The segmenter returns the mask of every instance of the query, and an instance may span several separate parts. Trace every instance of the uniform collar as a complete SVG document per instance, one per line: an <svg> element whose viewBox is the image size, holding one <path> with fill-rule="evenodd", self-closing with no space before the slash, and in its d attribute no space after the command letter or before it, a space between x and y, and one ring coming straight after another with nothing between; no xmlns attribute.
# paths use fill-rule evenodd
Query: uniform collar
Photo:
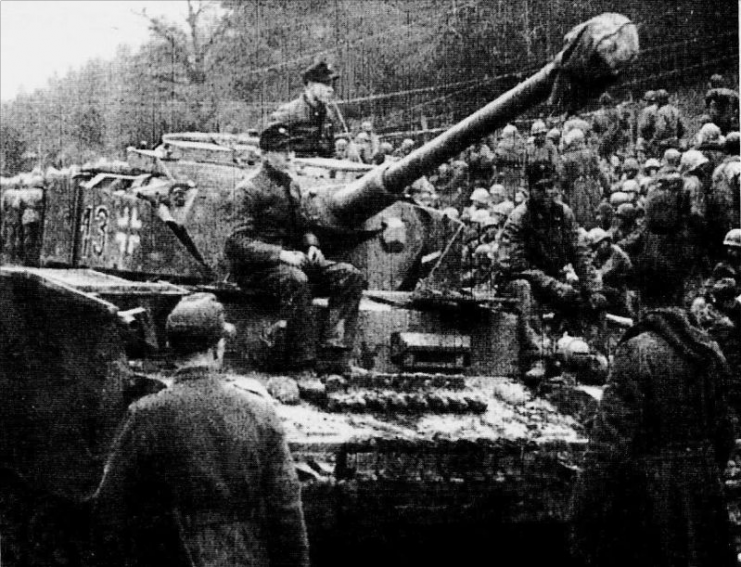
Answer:
<svg viewBox="0 0 741 567"><path fill-rule="evenodd" d="M177 369L173 376L174 383L179 383L199 379L211 377L218 371L211 367L203 365L196 365L194 366L187 366Z"/></svg>
<svg viewBox="0 0 741 567"><path fill-rule="evenodd" d="M272 166L267 162L263 162L263 167L266 175L274 181L280 184L285 186L289 186L292 181L292 177L288 173L282 172L278 170Z"/></svg>

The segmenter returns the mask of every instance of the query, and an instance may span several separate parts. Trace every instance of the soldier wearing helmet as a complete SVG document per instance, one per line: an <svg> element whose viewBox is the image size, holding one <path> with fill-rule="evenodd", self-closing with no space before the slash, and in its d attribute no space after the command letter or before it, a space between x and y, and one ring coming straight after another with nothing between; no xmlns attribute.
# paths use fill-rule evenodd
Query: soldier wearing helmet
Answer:
<svg viewBox="0 0 741 567"><path fill-rule="evenodd" d="M486 139L483 138L468 148L467 153L467 158L471 182L475 184L489 185L492 179L494 170L495 156L494 152L489 146Z"/></svg>
<svg viewBox="0 0 741 567"><path fill-rule="evenodd" d="M368 133L364 131L360 131L355 138L354 142L359 156L362 163L366 163L367 164L372 163L374 153L373 151L371 138Z"/></svg>
<svg viewBox="0 0 741 567"><path fill-rule="evenodd" d="M638 135L636 144L636 148L640 159L644 159L649 152L648 143L654 136L655 123L656 119L656 114L658 107L656 103L656 93L652 90L648 90L644 95L643 99L645 103L645 107L641 111L637 120L637 129Z"/></svg>
<svg viewBox="0 0 741 567"><path fill-rule="evenodd" d="M521 185L524 165L526 157L526 148L525 143L522 139L516 126L509 124L502 129L501 138L497 143L494 153L494 163L496 170L496 175L497 181L501 183L507 188L508 195L512 200L516 192Z"/></svg>
<svg viewBox="0 0 741 567"><path fill-rule="evenodd" d="M550 140L558 150L561 140L561 131L556 127L550 129L546 135L546 138Z"/></svg>
<svg viewBox="0 0 741 567"><path fill-rule="evenodd" d="M597 207L595 213L596 226L605 230L609 230L612 228L615 211L608 201L602 201Z"/></svg>
<svg viewBox="0 0 741 567"><path fill-rule="evenodd" d="M535 120L531 127L531 134L532 138L528 143L526 149L526 163L544 162L545 161L550 162L554 167L558 167L558 150L554 144L547 138L547 128L543 120Z"/></svg>
<svg viewBox="0 0 741 567"><path fill-rule="evenodd" d="M394 152L394 156L400 159L410 154L413 150L415 146L414 140L410 138L406 138L402 140L402 141L398 149Z"/></svg>
<svg viewBox="0 0 741 567"><path fill-rule="evenodd" d="M346 138L339 138L335 140L335 151L333 156L335 159L339 159L344 160L348 159L348 151L349 143Z"/></svg>
<svg viewBox="0 0 741 567"><path fill-rule="evenodd" d="M506 189L502 184L498 183L494 183L489 187L490 201L491 205L494 206L498 204L508 200L508 197Z"/></svg>
<svg viewBox="0 0 741 567"><path fill-rule="evenodd" d="M638 210L635 205L628 203L624 203L617 207L614 226L612 229L613 241L632 258L636 256L640 250L642 235L642 231L638 221Z"/></svg>
<svg viewBox="0 0 741 567"><path fill-rule="evenodd" d="M741 177L741 158L739 154L739 132L730 132L726 137L724 147L726 155L713 172L711 180L711 188L707 200L709 233L708 237L713 244L720 242L728 231L741 225L740 213L741 209L741 190L739 181ZM715 260L719 260L723 252L718 246L710 249Z"/></svg>
<svg viewBox="0 0 741 567"><path fill-rule="evenodd" d="M702 126L695 137L693 148L700 151L709 159L712 164L712 169L714 169L726 158L725 147L725 140L721 133L720 127L713 123L707 123Z"/></svg>
<svg viewBox="0 0 741 567"><path fill-rule="evenodd" d="M614 101L608 93L603 93L599 100L601 107L594 115L592 121L592 130L597 136L599 140L598 149L598 155L605 159L623 149L628 140L626 128L629 125L625 124L620 112L615 106Z"/></svg>
<svg viewBox="0 0 741 567"><path fill-rule="evenodd" d="M594 228L588 232L588 241L593 253L593 264L602 281L602 292L606 297L610 311L625 316L632 316L632 312L630 307L628 283L632 274L632 263L627 253L617 245L613 243L613 237L611 233L600 228Z"/></svg>
<svg viewBox="0 0 741 567"><path fill-rule="evenodd" d="M624 191L623 184L628 180L637 180L639 175L640 167L638 162L635 158L629 157L631 158L626 158L620 168L620 179L610 187L611 192L620 191Z"/></svg>
<svg viewBox="0 0 741 567"><path fill-rule="evenodd" d="M572 210L578 224L588 230L596 226L594 211L604 195L609 189L609 181L600 166L599 158L595 152L584 144L584 134L580 129L576 128L569 131L564 137L565 148L560 161L558 172L564 201Z"/></svg>
<svg viewBox="0 0 741 567"><path fill-rule="evenodd" d="M723 278L732 278L739 289L738 293L741 293L741 229L735 228L728 231L723 241L723 245L725 258L715 266L712 275L712 283Z"/></svg>
<svg viewBox="0 0 741 567"><path fill-rule="evenodd" d="M727 232L723 241L725 256L714 267L710 277L705 281L701 292L692 304L692 311L707 330L719 343L731 367L736 373L741 372L741 330L738 326L741 322L741 229L735 228ZM736 403L741 402L741 392L735 390Z"/></svg>
<svg viewBox="0 0 741 567"><path fill-rule="evenodd" d="M681 140L685 133L685 129L683 119L678 108L670 103L669 94L666 90L660 89L657 93L657 108L654 120L653 133L652 137L647 139L647 146L649 157L659 157L667 148L679 148Z"/></svg>
<svg viewBox="0 0 741 567"><path fill-rule="evenodd" d="M676 148L669 148L664 153L662 159L662 165L658 173L664 174L667 173L678 172L682 155Z"/></svg>
<svg viewBox="0 0 741 567"><path fill-rule="evenodd" d="M304 91L301 96L279 107L270 117L271 124L281 124L288 129L295 139L294 150L297 156L315 157L331 157L334 149L334 113L327 112L334 96L334 84L340 75L324 60L312 65L303 72Z"/></svg>
<svg viewBox="0 0 741 567"><path fill-rule="evenodd" d="M647 177L654 177L658 171L661 167L661 163L658 159L654 158L649 158L644 164L643 168L644 172Z"/></svg>
<svg viewBox="0 0 741 567"><path fill-rule="evenodd" d="M491 196L488 190L482 187L477 187L472 191L470 198L471 204L468 210L469 210L468 216L473 219L474 214L478 211L486 211L487 213L491 202Z"/></svg>
<svg viewBox="0 0 741 567"><path fill-rule="evenodd" d="M739 126L739 97L738 92L726 87L725 82L722 76L717 74L712 76L708 87L710 87L705 96L705 106L712 122L718 126L723 134L725 134L730 131L738 130Z"/></svg>
<svg viewBox="0 0 741 567"><path fill-rule="evenodd" d="M521 312L519 335L523 347L522 360L527 366L523 369L527 380L537 381L545 377L545 365L536 330L541 328L539 318L535 316L534 299L557 309L572 310L579 305L597 308L604 305L604 297L599 292L599 281L591 263L589 250L579 239L574 215L569 207L556 201L556 172L549 162L528 165L529 199L515 208L505 223L501 238L500 266L509 291L517 297ZM577 284L563 282L564 266L572 264L578 278Z"/></svg>
<svg viewBox="0 0 741 567"><path fill-rule="evenodd" d="M366 120L361 123L360 131L366 133L370 141L371 149L371 155L374 155L380 151L380 146L381 142L379 136L374 130L372 122L370 120Z"/></svg>

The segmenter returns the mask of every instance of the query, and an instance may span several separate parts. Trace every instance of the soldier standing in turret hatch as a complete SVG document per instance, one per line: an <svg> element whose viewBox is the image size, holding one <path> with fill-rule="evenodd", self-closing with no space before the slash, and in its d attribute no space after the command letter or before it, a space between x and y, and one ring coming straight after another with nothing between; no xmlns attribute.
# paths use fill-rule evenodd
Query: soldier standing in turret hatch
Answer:
<svg viewBox="0 0 741 567"><path fill-rule="evenodd" d="M334 149L334 128L331 115L328 116L328 106L334 95L334 83L340 76L326 62L322 61L314 64L304 71L302 78L305 86L303 94L299 97L279 107L270 117L271 123L279 123L285 126L293 137L297 138L293 148L297 156L304 157L332 157Z"/></svg>
<svg viewBox="0 0 741 567"><path fill-rule="evenodd" d="M275 124L263 130L258 144L264 155L260 168L238 185L235 207L236 216L234 226L225 246L225 255L230 263L232 274L240 286L263 291L276 298L280 306L280 328L285 330L285 353L277 352L288 369L298 371L311 370L316 364L309 323L312 292L329 297L327 331L320 341L320 360L325 371L344 372L350 369L348 358L353 345L362 290L367 286L364 276L352 265L325 260L318 239L311 231L301 205L302 196L298 185L291 174L294 138L284 125Z"/></svg>

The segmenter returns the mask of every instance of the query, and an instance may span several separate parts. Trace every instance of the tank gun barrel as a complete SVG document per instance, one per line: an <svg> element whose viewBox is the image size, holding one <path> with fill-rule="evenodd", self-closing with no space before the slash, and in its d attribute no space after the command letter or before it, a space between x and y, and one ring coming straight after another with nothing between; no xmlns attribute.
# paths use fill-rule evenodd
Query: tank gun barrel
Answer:
<svg viewBox="0 0 741 567"><path fill-rule="evenodd" d="M524 110L546 100L550 94L550 103L574 111L591 98L596 96L617 79L621 71L634 60L638 53L638 37L636 27L630 20L619 14L607 13L593 18L571 30L565 37L565 47L554 60L532 76L440 135L397 162L380 166L334 194L329 208L340 223L356 225L383 209L412 182L494 130L505 125Z"/></svg>

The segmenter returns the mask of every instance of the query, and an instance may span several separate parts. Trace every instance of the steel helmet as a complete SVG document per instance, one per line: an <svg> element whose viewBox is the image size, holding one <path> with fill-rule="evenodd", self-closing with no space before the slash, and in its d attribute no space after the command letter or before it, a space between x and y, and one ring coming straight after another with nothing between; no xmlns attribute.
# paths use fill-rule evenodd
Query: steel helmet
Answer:
<svg viewBox="0 0 741 567"><path fill-rule="evenodd" d="M656 92L652 90L648 90L644 95L644 100L648 102L654 102L656 99Z"/></svg>
<svg viewBox="0 0 741 567"><path fill-rule="evenodd" d="M517 133L518 131L517 127L511 124L507 124L502 131L502 137L514 137Z"/></svg>
<svg viewBox="0 0 741 567"><path fill-rule="evenodd" d="M482 228L487 229L485 228L494 227L499 227L500 222L499 219L490 215L490 216L485 219L481 224Z"/></svg>
<svg viewBox="0 0 741 567"><path fill-rule="evenodd" d="M721 129L715 124L711 122L703 124L699 132L699 138L701 143L711 142L720 140L721 136Z"/></svg>
<svg viewBox="0 0 741 567"><path fill-rule="evenodd" d="M542 120L537 120L532 123L531 129L531 134L534 135L543 134L547 134L547 128L545 124Z"/></svg>
<svg viewBox="0 0 741 567"><path fill-rule="evenodd" d="M699 150L688 150L681 156L680 163L680 172L685 173L690 172L705 164L709 161Z"/></svg>
<svg viewBox="0 0 741 567"><path fill-rule="evenodd" d="M656 91L656 98L657 102L661 105L665 104L669 102L669 92L664 89L660 89Z"/></svg>
<svg viewBox="0 0 741 567"><path fill-rule="evenodd" d="M633 171L638 172L640 168L638 161L634 158L628 158L624 161L623 168L622 166L623 171Z"/></svg>
<svg viewBox="0 0 741 567"><path fill-rule="evenodd" d="M557 341L557 351L560 354L564 361L573 363L581 361L585 359L589 356L590 352L589 346L584 339L577 337L572 337L566 334Z"/></svg>
<svg viewBox="0 0 741 567"><path fill-rule="evenodd" d="M567 133L564 138L564 143L566 147L570 147L575 145L579 143L583 143L585 139L584 132L578 128L574 128Z"/></svg>
<svg viewBox="0 0 741 567"><path fill-rule="evenodd" d="M611 234L602 228L597 227L590 230L587 235L587 240L590 245L594 247L603 241L607 239L612 240Z"/></svg>
<svg viewBox="0 0 741 567"><path fill-rule="evenodd" d="M549 139L555 142L561 139L561 131L557 128L551 128L553 129L549 130L546 136Z"/></svg>
<svg viewBox="0 0 741 567"><path fill-rule="evenodd" d="M653 168L658 169L662 166L658 159L654 158L650 158L645 162L644 166L644 170L647 170Z"/></svg>
<svg viewBox="0 0 741 567"><path fill-rule="evenodd" d="M741 248L741 229L735 228L728 232L725 236L723 243L726 246L730 246L738 248Z"/></svg>
<svg viewBox="0 0 741 567"><path fill-rule="evenodd" d="M500 203L491 208L491 213L494 214L500 215L506 218L511 214L514 209L514 204L510 201L506 201L501 203Z"/></svg>
<svg viewBox="0 0 741 567"><path fill-rule="evenodd" d="M485 204L489 203L490 199L490 195L488 191L484 188L479 187L474 190L470 198L471 201L479 203Z"/></svg>
<svg viewBox="0 0 741 567"><path fill-rule="evenodd" d="M630 194L631 193L640 193L640 187L638 181L634 179L630 179L624 181L622 185L622 192Z"/></svg>
<svg viewBox="0 0 741 567"><path fill-rule="evenodd" d="M361 141L366 142L370 140L368 133L364 131L362 131L357 134L356 138L356 141Z"/></svg>
<svg viewBox="0 0 741 567"><path fill-rule="evenodd" d="M480 209L473 212L471 216L471 222L473 223L482 224L488 219L490 215L487 209Z"/></svg>
<svg viewBox="0 0 741 567"><path fill-rule="evenodd" d="M622 191L616 191L610 195L610 203L614 209L625 203L631 202L630 196L626 193Z"/></svg>
<svg viewBox="0 0 741 567"><path fill-rule="evenodd" d="M503 184L495 183L489 189L489 193L493 198L493 196L506 197L507 195L507 191Z"/></svg>
<svg viewBox="0 0 741 567"><path fill-rule="evenodd" d="M675 167L679 166L681 158L681 153L677 149L673 148L668 148L664 153L663 158L665 163Z"/></svg>
<svg viewBox="0 0 741 567"><path fill-rule="evenodd" d="M615 214L617 216L631 221L635 219L636 214L636 210L635 206L631 203L624 203L619 205Z"/></svg>

